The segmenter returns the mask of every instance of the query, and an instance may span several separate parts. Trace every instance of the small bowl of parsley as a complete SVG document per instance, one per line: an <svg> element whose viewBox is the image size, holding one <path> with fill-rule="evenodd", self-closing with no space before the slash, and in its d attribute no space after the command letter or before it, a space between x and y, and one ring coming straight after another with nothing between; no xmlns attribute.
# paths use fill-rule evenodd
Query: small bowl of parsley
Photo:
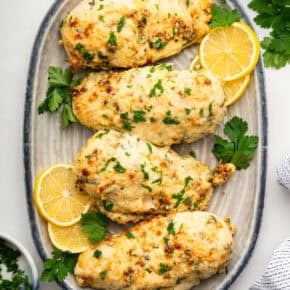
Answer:
<svg viewBox="0 0 290 290"><path fill-rule="evenodd" d="M0 233L0 289L19 290L34 290L38 289L38 275L36 266L31 256L27 250L18 242L13 238L5 234Z"/></svg>

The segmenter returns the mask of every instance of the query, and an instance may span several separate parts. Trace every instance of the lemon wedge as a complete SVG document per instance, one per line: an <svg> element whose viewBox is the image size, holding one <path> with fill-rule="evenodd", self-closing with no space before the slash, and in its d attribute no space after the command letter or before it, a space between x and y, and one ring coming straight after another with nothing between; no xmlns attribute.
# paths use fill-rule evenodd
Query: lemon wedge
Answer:
<svg viewBox="0 0 290 290"><path fill-rule="evenodd" d="M199 52L199 58L202 66L222 81L230 81L238 79L250 74L254 69L258 61L260 52L260 47L258 39L253 30L249 26L242 22L235 22L232 26L226 27L219 27L212 30L204 37L200 45Z"/></svg>
<svg viewBox="0 0 290 290"><path fill-rule="evenodd" d="M59 226L71 226L79 221L82 213L85 213L89 210L92 203L91 198L87 195L79 191L76 187L77 178L73 171L73 166L65 164L58 164L48 168L42 173L38 177L35 183L34 192L34 201L37 208L42 217L49 222Z"/></svg>
<svg viewBox="0 0 290 290"><path fill-rule="evenodd" d="M62 227L54 225L50 223L48 223L48 231L49 237L53 245L58 249L64 251L68 251L72 253L80 253L86 250L90 247L90 242L87 234L83 233L81 228L81 224L77 223L71 226L67 227Z"/></svg>

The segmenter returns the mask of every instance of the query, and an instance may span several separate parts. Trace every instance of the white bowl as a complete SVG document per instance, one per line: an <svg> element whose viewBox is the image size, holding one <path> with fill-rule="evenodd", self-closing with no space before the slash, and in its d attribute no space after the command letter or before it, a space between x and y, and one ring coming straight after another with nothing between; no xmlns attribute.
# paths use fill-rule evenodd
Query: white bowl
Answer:
<svg viewBox="0 0 290 290"><path fill-rule="evenodd" d="M25 247L23 246L16 240L12 237L6 234L0 232L0 239L2 239L7 242L8 245L14 248L19 250L21 252L21 256L19 257L18 262L20 269L24 271L25 273L29 278L29 280L34 290L38 289L39 285L38 284L38 273L36 265L31 255Z"/></svg>

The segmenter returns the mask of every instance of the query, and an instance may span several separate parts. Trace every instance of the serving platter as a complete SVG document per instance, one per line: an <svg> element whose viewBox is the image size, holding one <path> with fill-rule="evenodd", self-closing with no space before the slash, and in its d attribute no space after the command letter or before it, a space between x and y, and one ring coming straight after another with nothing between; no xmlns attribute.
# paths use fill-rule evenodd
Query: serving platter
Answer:
<svg viewBox="0 0 290 290"><path fill-rule="evenodd" d="M48 258L52 249L47 233L46 223L41 219L33 205L33 187L36 176L45 168L55 163L72 163L77 152L84 144L86 140L93 132L79 125L75 125L68 129L61 129L60 114L38 115L37 108L39 104L45 96L47 88L47 70L50 65L63 67L67 66L65 53L62 47L58 45L59 36L58 27L64 17L80 0L59 0L50 8L41 25L37 35L32 53L27 85L24 122L24 159L27 202L32 234L39 253L43 260ZM249 123L249 134L259 135L260 141L256 156L249 169L237 172L227 184L215 190L213 198L208 210L221 216L231 216L233 224L238 228L235 238L234 254L227 274L217 275L210 279L202 282L200 286L193 288L199 290L228 289L241 272L249 260L256 242L261 222L264 201L266 169L267 145L267 123L266 100L262 62L260 60L252 77L251 83L246 93L236 104L229 108L229 112L224 121L225 122L235 115L243 118ZM181 155L195 149L198 159L213 167L217 163L211 152L213 141L211 135L193 144L183 144L174 147ZM174 64L176 69L189 69L191 60L196 53L196 46L185 49L180 55L165 60ZM250 25L250 21L238 1L232 0L227 5L231 8L236 8L242 16L242 20ZM60 286L64 289L81 289L76 283L73 276L69 276ZM222 126L217 130L217 134L222 135Z"/></svg>

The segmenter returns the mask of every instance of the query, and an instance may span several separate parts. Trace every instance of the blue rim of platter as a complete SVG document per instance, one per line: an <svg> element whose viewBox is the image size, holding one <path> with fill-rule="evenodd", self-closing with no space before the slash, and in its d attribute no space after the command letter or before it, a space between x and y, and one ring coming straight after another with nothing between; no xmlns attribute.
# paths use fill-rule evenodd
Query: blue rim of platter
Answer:
<svg viewBox="0 0 290 290"><path fill-rule="evenodd" d="M31 164L31 126L32 102L34 87L34 81L36 77L36 70L38 62L40 48L43 41L45 33L53 17L62 3L63 1L57 0L52 6L47 13L41 24L36 37L31 56L27 83L25 105L23 131L23 152L25 175L25 181L27 204L32 236L37 249L40 256L43 261L48 258L40 240L40 234L35 221L35 214L33 202L33 190ZM247 264L254 250L258 236L262 220L262 216L264 205L267 162L267 150L268 138L267 134L268 126L267 109L264 71L262 62L262 58L261 56L259 62L256 68L256 76L259 83L260 108L261 112L260 121L261 130L260 134L260 149L261 147L260 155L261 161L260 166L261 170L260 175L260 184L258 196L258 206L255 218L251 241L246 252L242 257L232 273L229 273L225 281L218 290L226 290L230 287L241 273ZM231 0L232 6L238 10L242 17L243 21L253 27L253 25L241 6L238 0ZM61 288L67 290L74 290L65 282L61 283L58 283Z"/></svg>

